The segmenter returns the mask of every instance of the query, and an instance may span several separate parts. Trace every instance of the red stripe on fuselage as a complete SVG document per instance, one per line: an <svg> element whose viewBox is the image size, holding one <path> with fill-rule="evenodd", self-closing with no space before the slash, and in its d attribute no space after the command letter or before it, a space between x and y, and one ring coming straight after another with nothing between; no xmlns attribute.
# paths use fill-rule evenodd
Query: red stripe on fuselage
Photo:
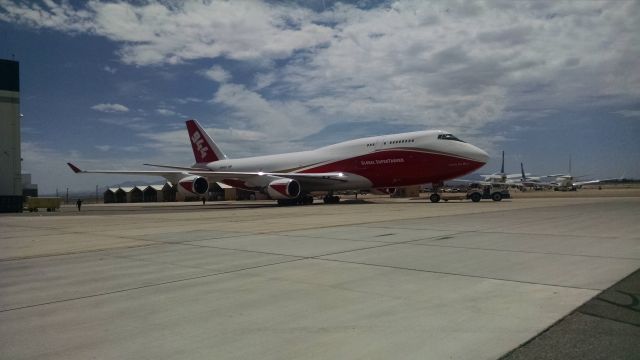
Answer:
<svg viewBox="0 0 640 360"><path fill-rule="evenodd" d="M443 181L462 176L482 167L484 163L475 161L446 154L404 149L391 149L371 153L322 165L301 171L303 173L345 172L363 176L372 182L372 187L383 187L406 186Z"/></svg>

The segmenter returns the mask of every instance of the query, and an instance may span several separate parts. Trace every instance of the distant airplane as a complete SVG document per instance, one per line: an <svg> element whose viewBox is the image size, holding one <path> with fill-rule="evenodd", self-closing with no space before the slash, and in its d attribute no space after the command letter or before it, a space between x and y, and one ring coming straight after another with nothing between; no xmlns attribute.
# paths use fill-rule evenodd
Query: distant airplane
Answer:
<svg viewBox="0 0 640 360"><path fill-rule="evenodd" d="M525 173L523 164L521 161L521 178L513 181L523 192L528 188L533 188L539 190L545 188L549 188L554 185L541 179L545 176L530 176L530 174Z"/></svg>
<svg viewBox="0 0 640 360"><path fill-rule="evenodd" d="M584 176L571 176L571 158L569 158L569 172L566 174L557 174L547 175L548 178L555 178L555 181L549 181L549 185L556 191L575 191L580 188L584 185L601 183L605 181L620 180L615 178L596 180L590 180L576 181L576 179Z"/></svg>
<svg viewBox="0 0 640 360"><path fill-rule="evenodd" d="M421 131L364 138L339 143L308 151L234 159L229 159L195 120L187 120L186 124L196 163L190 167L144 164L171 170L82 170L68 162L69 167L76 173L98 173L160 176L177 185L178 191L186 196L204 196L208 191L211 183L218 182L234 187L267 194L281 205L308 204L314 202L310 192L327 192L324 203L339 203L339 197L333 195L334 191L357 190L370 191L430 183L437 187L442 186L443 181L467 174L483 166L488 161L488 154L479 148L457 138L451 134L441 130Z"/></svg>
<svg viewBox="0 0 640 360"><path fill-rule="evenodd" d="M504 151L502 151L502 156L501 169L499 173L495 173L487 175L479 175L484 178L484 182L488 183L497 184L510 184L514 183L513 179L517 179L521 174L505 174L504 157Z"/></svg>

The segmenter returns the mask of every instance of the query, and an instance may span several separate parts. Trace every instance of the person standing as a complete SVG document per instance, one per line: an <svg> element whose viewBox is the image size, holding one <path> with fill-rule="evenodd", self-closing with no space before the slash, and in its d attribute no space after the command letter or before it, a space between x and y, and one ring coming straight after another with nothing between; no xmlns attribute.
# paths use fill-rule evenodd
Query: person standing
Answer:
<svg viewBox="0 0 640 360"><path fill-rule="evenodd" d="M76 202L76 204L78 211L81 211L82 201L83 200L79 199Z"/></svg>

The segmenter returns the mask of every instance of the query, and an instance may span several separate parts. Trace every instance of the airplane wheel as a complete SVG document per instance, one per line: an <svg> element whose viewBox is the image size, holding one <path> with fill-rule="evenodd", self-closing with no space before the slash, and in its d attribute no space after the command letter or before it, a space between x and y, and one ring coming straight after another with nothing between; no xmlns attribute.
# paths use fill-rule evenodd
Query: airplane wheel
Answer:
<svg viewBox="0 0 640 360"><path fill-rule="evenodd" d="M308 195L307 195L303 197L302 203L305 205L309 205L313 204L314 198L312 196Z"/></svg>
<svg viewBox="0 0 640 360"><path fill-rule="evenodd" d="M481 195L478 193L474 193L470 195L470 199L474 202L479 202L481 199Z"/></svg>
<svg viewBox="0 0 640 360"><path fill-rule="evenodd" d="M439 202L441 198L439 194L435 193L430 195L430 201L434 203L435 203Z"/></svg>
<svg viewBox="0 0 640 360"><path fill-rule="evenodd" d="M495 193L493 193L491 197L493 201L500 201L502 200L502 196L501 193L497 192Z"/></svg>
<svg viewBox="0 0 640 360"><path fill-rule="evenodd" d="M336 204L340 202L340 197L338 196L332 196L326 195L323 200L325 204Z"/></svg>

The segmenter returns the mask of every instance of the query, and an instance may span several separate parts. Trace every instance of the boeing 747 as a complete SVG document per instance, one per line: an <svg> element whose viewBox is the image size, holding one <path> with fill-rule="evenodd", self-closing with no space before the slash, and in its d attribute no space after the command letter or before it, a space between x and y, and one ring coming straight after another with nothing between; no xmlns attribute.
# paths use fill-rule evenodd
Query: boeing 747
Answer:
<svg viewBox="0 0 640 360"><path fill-rule="evenodd" d="M310 192L325 192L324 203L336 203L340 199L332 194L336 191L365 190L371 191L429 183L439 186L446 180L462 176L482 167L488 161L488 154L479 148L463 141L448 132L437 130L412 132L363 138L339 143L308 151L233 159L227 157L196 120L187 120L186 124L196 163L189 167L144 164L162 168L163 170L83 170L68 162L69 167L76 173L95 173L161 176L177 186L177 190L185 196L206 196L211 184L215 182L242 189L259 192L267 195L282 205L307 204L314 203Z"/></svg>

